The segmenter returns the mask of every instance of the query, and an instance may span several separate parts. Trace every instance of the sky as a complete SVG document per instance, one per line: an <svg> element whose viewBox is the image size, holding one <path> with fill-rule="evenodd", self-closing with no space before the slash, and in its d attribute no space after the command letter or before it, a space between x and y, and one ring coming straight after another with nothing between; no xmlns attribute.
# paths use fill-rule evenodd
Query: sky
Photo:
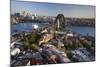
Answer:
<svg viewBox="0 0 100 67"><path fill-rule="evenodd" d="M57 16L57 14L62 14L66 17L71 17L86 18L95 18L95 6L87 5L80 5L68 4L64 4L50 3L42 3L36 2L22 1L11 1L11 14L14 14L16 12L20 12L25 11L31 14L35 14L36 12L37 15L44 16Z"/></svg>

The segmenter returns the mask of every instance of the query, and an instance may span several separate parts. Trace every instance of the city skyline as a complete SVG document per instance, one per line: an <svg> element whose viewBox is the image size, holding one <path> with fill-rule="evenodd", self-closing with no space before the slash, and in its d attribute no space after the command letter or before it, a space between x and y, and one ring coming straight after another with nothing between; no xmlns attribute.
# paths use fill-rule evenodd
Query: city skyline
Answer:
<svg viewBox="0 0 100 67"><path fill-rule="evenodd" d="M71 17L86 18L95 18L95 6L85 5L80 5L68 4L64 4L50 3L44 3L40 2L39 4L39 2L35 2L23 1L11 1L11 14L13 14L17 12L25 11L31 14L35 14L36 12L37 15L44 16L57 16L57 14L62 13L60 14L64 14L65 17Z"/></svg>

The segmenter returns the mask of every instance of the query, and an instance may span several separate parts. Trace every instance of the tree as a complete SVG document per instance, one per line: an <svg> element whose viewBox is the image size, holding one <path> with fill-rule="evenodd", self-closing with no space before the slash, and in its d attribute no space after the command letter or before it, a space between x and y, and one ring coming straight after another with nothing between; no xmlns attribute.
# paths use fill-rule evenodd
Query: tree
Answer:
<svg viewBox="0 0 100 67"><path fill-rule="evenodd" d="M36 44L37 44L39 39L40 39L40 35L39 34L35 34L31 33L29 35L28 33L25 37L24 35L23 41L24 45L24 49L26 49L31 48L33 43Z"/></svg>

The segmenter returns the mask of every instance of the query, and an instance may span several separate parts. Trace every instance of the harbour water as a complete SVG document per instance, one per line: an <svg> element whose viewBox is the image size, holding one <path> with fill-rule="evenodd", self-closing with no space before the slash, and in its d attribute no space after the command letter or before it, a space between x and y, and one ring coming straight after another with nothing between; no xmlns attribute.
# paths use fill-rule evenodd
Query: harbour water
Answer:
<svg viewBox="0 0 100 67"><path fill-rule="evenodd" d="M33 25L38 25L39 28L43 28L43 27L47 26L47 24L41 23L17 23L19 24L12 25L11 28L11 34L15 32L15 31L20 32L20 33L24 31L24 32L28 32L32 31L33 27ZM95 27L91 27L83 26L68 26L70 27L66 27L66 29L70 29L69 30L83 35L87 35L87 34L91 36L95 37Z"/></svg>
<svg viewBox="0 0 100 67"><path fill-rule="evenodd" d="M95 27L83 26L71 26L67 28L72 31L80 34L84 36L88 34L90 36L96 37L95 36Z"/></svg>

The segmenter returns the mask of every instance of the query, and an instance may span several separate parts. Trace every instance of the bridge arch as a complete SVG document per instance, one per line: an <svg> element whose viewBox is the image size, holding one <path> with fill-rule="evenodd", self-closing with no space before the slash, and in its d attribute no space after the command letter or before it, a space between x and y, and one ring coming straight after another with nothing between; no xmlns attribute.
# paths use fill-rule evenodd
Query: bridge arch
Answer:
<svg viewBox="0 0 100 67"><path fill-rule="evenodd" d="M55 28L60 29L58 28L63 28L61 27L65 28L65 18L63 14L58 14L54 22Z"/></svg>

